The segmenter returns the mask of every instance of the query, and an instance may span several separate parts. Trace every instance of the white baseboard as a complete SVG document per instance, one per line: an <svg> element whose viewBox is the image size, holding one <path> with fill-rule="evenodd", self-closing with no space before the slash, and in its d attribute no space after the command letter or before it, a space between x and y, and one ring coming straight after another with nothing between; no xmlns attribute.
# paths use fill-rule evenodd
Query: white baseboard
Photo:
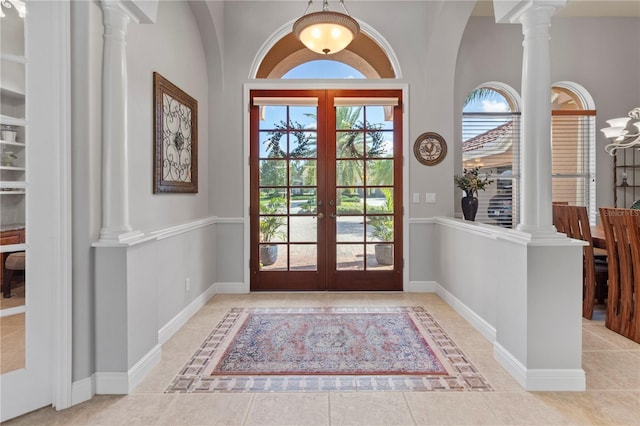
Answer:
<svg viewBox="0 0 640 426"><path fill-rule="evenodd" d="M213 284L173 318L162 327L158 332L158 343L161 345L168 341L180 328L184 326L193 315L200 309L217 293L219 293L216 289L216 285Z"/></svg>
<svg viewBox="0 0 640 426"><path fill-rule="evenodd" d="M71 406L76 405L89 400L95 395L95 375L91 376L72 383L71 402Z"/></svg>
<svg viewBox="0 0 640 426"><path fill-rule="evenodd" d="M131 368L127 371L128 379L128 388L129 392L133 391L147 376L150 371L161 362L161 345L158 344L153 348Z"/></svg>
<svg viewBox="0 0 640 426"><path fill-rule="evenodd" d="M250 292L250 288L249 283L237 282L217 282L213 285L216 294L246 294Z"/></svg>
<svg viewBox="0 0 640 426"><path fill-rule="evenodd" d="M507 350L500 343L494 342L494 357L516 380L526 391L586 391L586 376L583 369L528 369Z"/></svg>
<svg viewBox="0 0 640 426"><path fill-rule="evenodd" d="M126 373L120 372L97 372L94 374L95 378L95 394L107 394L126 395L133 391L142 381L147 376L151 369L157 365L161 359L161 345L156 345L142 358L131 368Z"/></svg>
<svg viewBox="0 0 640 426"><path fill-rule="evenodd" d="M494 357L521 386L526 390L527 368L516 358L498 342L494 342L493 347L493 353Z"/></svg>
<svg viewBox="0 0 640 426"><path fill-rule="evenodd" d="M435 281L410 281L404 289L405 292L416 293L435 293L437 284Z"/></svg>
<svg viewBox="0 0 640 426"><path fill-rule="evenodd" d="M435 293L439 296L446 302L488 340L492 343L496 341L496 329L489 323L471 309L451 293L439 284L435 282Z"/></svg>
<svg viewBox="0 0 640 426"><path fill-rule="evenodd" d="M527 371L527 385L525 389L528 391L565 391L578 392L586 390L586 376L583 369L531 369Z"/></svg>

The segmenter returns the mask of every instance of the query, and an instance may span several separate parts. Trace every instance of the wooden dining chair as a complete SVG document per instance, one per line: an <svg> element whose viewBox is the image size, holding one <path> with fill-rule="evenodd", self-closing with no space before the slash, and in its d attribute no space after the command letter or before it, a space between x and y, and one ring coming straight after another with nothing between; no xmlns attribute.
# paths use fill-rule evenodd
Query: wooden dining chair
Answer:
<svg viewBox="0 0 640 426"><path fill-rule="evenodd" d="M608 208L600 208L601 218L605 234L608 254L609 286L605 326L610 329L622 335L640 343L640 211L632 209Z"/></svg>
<svg viewBox="0 0 640 426"><path fill-rule="evenodd" d="M582 206L572 206L560 204L553 204L553 222L558 232L564 233L570 238L582 240L588 243L583 249L583 310L582 314L584 318L592 319L596 298L600 299L606 291L608 276L608 265L605 263L597 262L594 253L590 224L586 207Z"/></svg>

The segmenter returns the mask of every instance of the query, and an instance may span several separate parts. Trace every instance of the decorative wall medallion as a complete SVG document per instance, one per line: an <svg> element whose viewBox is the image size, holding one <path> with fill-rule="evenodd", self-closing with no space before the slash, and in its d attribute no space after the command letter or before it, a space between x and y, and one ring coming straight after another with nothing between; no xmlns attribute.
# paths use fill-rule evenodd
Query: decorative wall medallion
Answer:
<svg viewBox="0 0 640 426"><path fill-rule="evenodd" d="M438 164L444 160L447 152L447 146L446 142L442 136L434 132L426 132L419 136L414 143L414 155L419 162L425 165L432 166Z"/></svg>

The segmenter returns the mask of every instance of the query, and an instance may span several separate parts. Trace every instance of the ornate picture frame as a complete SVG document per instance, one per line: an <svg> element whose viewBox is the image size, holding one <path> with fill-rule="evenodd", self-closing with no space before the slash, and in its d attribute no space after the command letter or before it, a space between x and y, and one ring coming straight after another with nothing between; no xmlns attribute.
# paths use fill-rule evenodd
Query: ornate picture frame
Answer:
<svg viewBox="0 0 640 426"><path fill-rule="evenodd" d="M197 125L198 109L197 101L155 71L153 75L154 95L154 142L153 193L198 193L198 129Z"/></svg>

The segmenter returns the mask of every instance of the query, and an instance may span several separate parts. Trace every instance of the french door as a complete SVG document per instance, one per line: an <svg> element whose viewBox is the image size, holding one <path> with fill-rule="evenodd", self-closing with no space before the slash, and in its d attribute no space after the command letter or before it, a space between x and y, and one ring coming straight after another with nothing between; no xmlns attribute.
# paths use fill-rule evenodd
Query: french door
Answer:
<svg viewBox="0 0 640 426"><path fill-rule="evenodd" d="M250 170L251 290L310 290L402 290L402 92L397 90L305 90L287 91L256 90L250 92Z"/></svg>

